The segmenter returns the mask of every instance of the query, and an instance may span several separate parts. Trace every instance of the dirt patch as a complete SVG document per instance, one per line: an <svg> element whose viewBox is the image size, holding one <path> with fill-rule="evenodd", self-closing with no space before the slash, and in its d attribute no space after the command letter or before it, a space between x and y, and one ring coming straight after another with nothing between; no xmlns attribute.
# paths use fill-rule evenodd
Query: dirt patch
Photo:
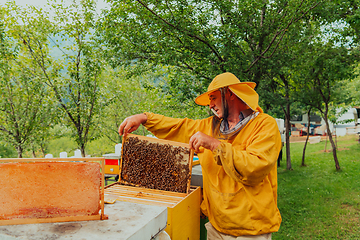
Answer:
<svg viewBox="0 0 360 240"><path fill-rule="evenodd" d="M343 147L345 148L339 148L335 149L338 151L351 150L348 148ZM326 152L332 152L332 149L327 149Z"/></svg>
<svg viewBox="0 0 360 240"><path fill-rule="evenodd" d="M305 142L307 137L308 136L290 136L290 141L291 143L296 142ZM324 141L328 138L325 136L319 136L321 137L321 141ZM311 135L310 138L313 137L315 137Z"/></svg>
<svg viewBox="0 0 360 240"><path fill-rule="evenodd" d="M332 149L328 149L324 150L321 150L317 152L314 152L317 154L327 152L327 153L331 153L332 151ZM335 150L339 151L343 151L350 150L349 148L338 148Z"/></svg>
<svg viewBox="0 0 360 240"><path fill-rule="evenodd" d="M346 203L342 203L341 206L342 210L343 209L351 210L354 209L354 206L350 204Z"/></svg>
<svg viewBox="0 0 360 240"><path fill-rule="evenodd" d="M360 209L358 209L352 205L347 203L343 203L340 208L345 210L346 212L343 214L337 214L334 216L337 220L338 223L342 225L345 230L349 233L353 233L356 232L360 223L359 210Z"/></svg>

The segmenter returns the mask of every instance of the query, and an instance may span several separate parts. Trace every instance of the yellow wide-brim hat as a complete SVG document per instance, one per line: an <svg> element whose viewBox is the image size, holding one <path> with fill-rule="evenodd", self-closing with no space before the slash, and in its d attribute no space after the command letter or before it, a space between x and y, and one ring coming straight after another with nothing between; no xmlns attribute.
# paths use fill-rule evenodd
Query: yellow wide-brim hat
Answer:
<svg viewBox="0 0 360 240"><path fill-rule="evenodd" d="M209 94L223 87L229 87L231 91L254 111L259 108L258 103L259 97L255 90L256 83L252 82L241 82L233 73L227 72L218 75L213 79L208 88L208 91L202 94L195 99L195 103L199 105L206 106L210 104Z"/></svg>

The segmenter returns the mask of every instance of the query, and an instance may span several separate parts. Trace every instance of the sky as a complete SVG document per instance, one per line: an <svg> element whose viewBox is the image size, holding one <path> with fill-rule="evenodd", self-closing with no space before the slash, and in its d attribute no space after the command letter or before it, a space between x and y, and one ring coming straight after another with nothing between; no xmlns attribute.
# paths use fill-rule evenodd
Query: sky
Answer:
<svg viewBox="0 0 360 240"><path fill-rule="evenodd" d="M33 5L39 7L45 7L47 3L47 0L14 0L16 4L24 7L27 5ZM97 2L99 10L100 9L107 8L109 5L104 1L106 0L94 0ZM10 0L0 0L0 5L6 4L5 3ZM73 1L71 0L63 0L66 2L70 3Z"/></svg>

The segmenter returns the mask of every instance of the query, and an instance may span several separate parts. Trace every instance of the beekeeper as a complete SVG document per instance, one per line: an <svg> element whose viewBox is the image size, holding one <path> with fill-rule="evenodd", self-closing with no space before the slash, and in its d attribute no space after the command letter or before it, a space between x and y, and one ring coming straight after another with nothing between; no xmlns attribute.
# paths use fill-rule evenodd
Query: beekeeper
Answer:
<svg viewBox="0 0 360 240"><path fill-rule="evenodd" d="M197 152L202 169L203 179L203 200L201 204L201 212L208 217L209 221L206 225L208 239L271 239L271 233L278 231L281 221L280 213L277 207L277 167L276 163L281 147L281 139L275 119L264 113L258 104L258 95L254 89L256 84L252 82L241 82L233 73L224 73L215 77L208 87L208 91L194 99L197 104L210 107L215 116L199 120L169 118L164 116L148 112L131 116L125 119L119 127L119 134L122 135L134 131L142 124L158 138L188 143Z"/></svg>

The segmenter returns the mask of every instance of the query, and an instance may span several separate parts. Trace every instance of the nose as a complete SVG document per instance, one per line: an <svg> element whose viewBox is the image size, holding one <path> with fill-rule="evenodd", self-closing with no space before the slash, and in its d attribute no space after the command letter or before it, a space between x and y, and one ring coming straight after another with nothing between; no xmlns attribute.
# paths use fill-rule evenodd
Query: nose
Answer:
<svg viewBox="0 0 360 240"><path fill-rule="evenodd" d="M210 100L209 109L210 107L210 109L214 107L215 105L213 100Z"/></svg>

